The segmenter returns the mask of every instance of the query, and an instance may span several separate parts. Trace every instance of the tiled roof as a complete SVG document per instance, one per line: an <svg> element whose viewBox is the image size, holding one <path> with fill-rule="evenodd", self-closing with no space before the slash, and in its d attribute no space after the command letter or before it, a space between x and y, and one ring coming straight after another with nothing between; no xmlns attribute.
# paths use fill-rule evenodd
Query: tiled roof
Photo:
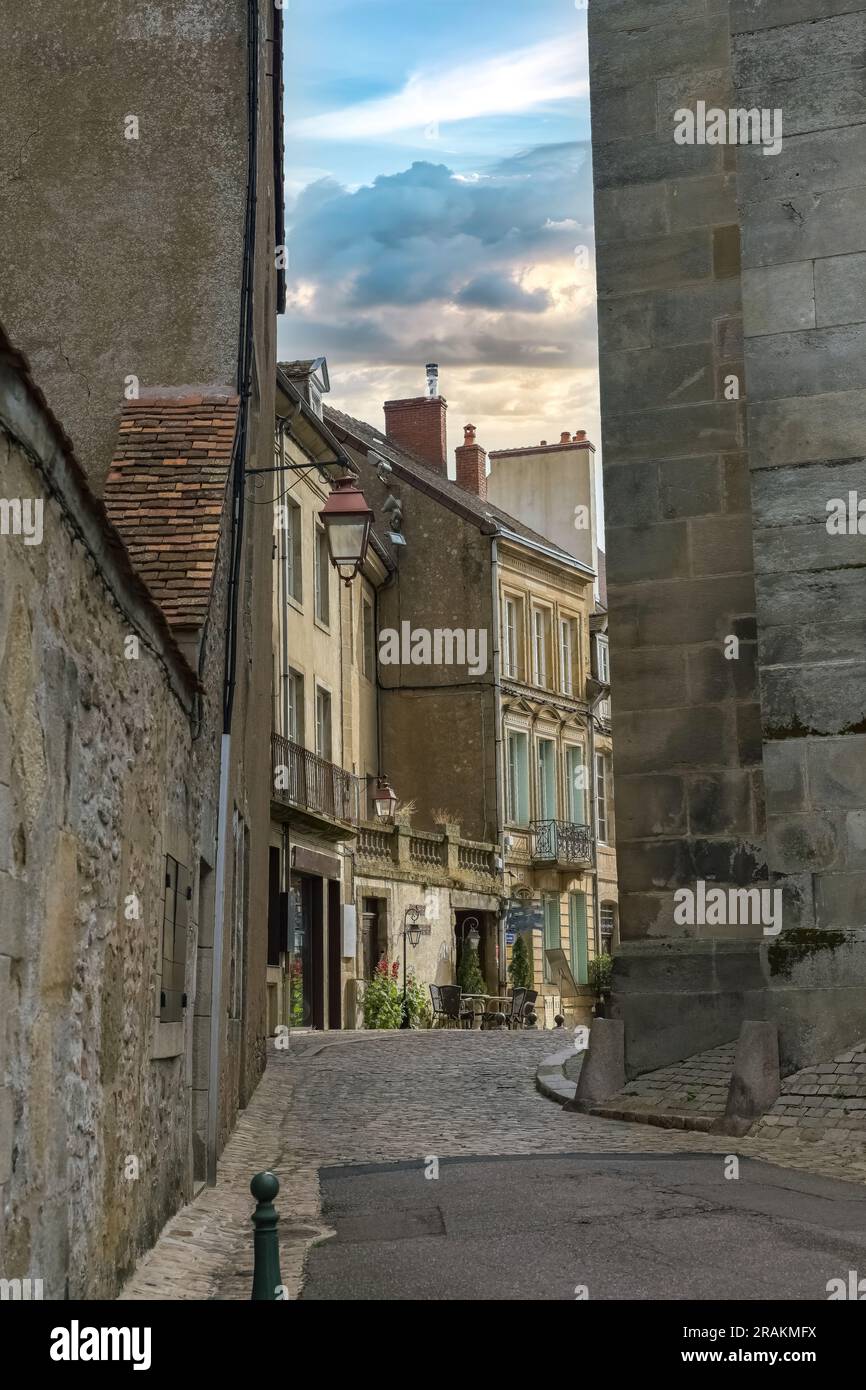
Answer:
<svg viewBox="0 0 866 1390"><path fill-rule="evenodd" d="M503 528L519 538L546 549L555 557L575 568L586 569L574 556L492 503L463 488L415 454L398 445L367 423L325 405L324 419L335 429L353 436L410 475L428 491L438 493L443 503L473 518L481 530L490 534Z"/></svg>
<svg viewBox="0 0 866 1390"><path fill-rule="evenodd" d="M110 519L123 538L137 572L146 583L171 627L199 627L204 622L210 597L240 400L223 392L172 398L143 398L124 405L115 453L103 496Z"/></svg>

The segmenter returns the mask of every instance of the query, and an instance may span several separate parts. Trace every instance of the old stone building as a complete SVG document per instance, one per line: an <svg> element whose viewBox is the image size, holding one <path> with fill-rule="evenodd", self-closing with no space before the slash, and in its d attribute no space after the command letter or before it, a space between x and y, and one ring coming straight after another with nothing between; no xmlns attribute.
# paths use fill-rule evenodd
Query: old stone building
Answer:
<svg viewBox="0 0 866 1390"><path fill-rule="evenodd" d="M866 994L866 896L862 828L866 808L863 655L865 581L862 528L834 535L826 523L833 500L866 494L866 384L860 347L863 249L863 104L845 96L860 62L866 9L814 0L592 1L589 22L603 429L622 935L615 1000L626 1021L627 1060L632 1071L645 1069L734 1038L744 1017L778 1020L785 1071L827 1057L862 1035ZM782 933L751 916L691 925L675 922L675 895L703 883L729 890L763 887L782 894Z"/></svg>
<svg viewBox="0 0 866 1390"><path fill-rule="evenodd" d="M10 982L0 1178L3 1185L3 1275L43 1278L47 1297L109 1295L198 1181L215 1181L217 1156L265 1067L270 755L260 732L271 720L272 475L262 497L249 471L272 466L276 318L284 290L274 251L282 238L280 10L268 3L224 2L194 15L185 7L119 5L85 21L76 8L50 4L38 31L11 21L17 62L0 96L5 128L23 133L9 234L16 251L0 292L0 314L32 365L7 352L3 367L4 495L44 501L45 533L38 546L5 527L0 542L0 707L4 729L0 782L2 817L3 977ZM63 101L62 122L33 118ZM78 74L98 67L105 81L82 84Z"/></svg>
<svg viewBox="0 0 866 1390"><path fill-rule="evenodd" d="M486 455L470 425L456 454L457 483L448 480L445 447L447 402L437 394L385 404L386 434L326 406L325 418L357 467L365 493L377 516L389 517L391 529L384 538L394 571L378 593L376 628L380 648L379 691L382 767L424 831L452 823L482 846L494 871L488 904L468 903L454 911L455 947L458 958L467 914L479 922L481 962L490 990L504 987L509 913L528 897L535 905L535 916L521 915L522 927L538 928L535 943L537 986L550 1000L550 1023L564 998L577 1010L577 992L551 965L545 951L560 949L579 987L587 985L589 960L602 948L602 903L605 926L615 931L617 891L609 762L608 682L596 683L590 646L605 635L593 632L593 569L485 499Z"/></svg>

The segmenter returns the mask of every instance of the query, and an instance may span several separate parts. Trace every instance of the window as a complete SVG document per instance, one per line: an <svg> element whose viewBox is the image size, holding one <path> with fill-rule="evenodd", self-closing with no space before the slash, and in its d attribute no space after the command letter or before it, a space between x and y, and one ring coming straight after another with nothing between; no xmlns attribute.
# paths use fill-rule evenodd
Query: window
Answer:
<svg viewBox="0 0 866 1390"><path fill-rule="evenodd" d="M574 825L583 825L587 824L586 805L587 776L583 748L578 745L565 745L566 806L567 819Z"/></svg>
<svg viewBox="0 0 866 1390"><path fill-rule="evenodd" d="M300 745L304 745L304 677L298 672L290 668L287 679L287 727L286 736L292 741Z"/></svg>
<svg viewBox="0 0 866 1390"><path fill-rule="evenodd" d="M165 887L162 934L159 1016L161 1022L179 1022L182 1018L182 1010L186 1006L185 979L188 922L192 891L189 870L170 856L165 856Z"/></svg>
<svg viewBox="0 0 866 1390"><path fill-rule="evenodd" d="M503 644L503 670L506 677L517 678L519 673L518 651L519 633L517 601L513 598L506 598L504 605Z"/></svg>
<svg viewBox="0 0 866 1390"><path fill-rule="evenodd" d="M577 648L577 624L575 618L560 618L560 652L561 690L567 694L573 694L575 687L575 659Z"/></svg>
<svg viewBox="0 0 866 1390"><path fill-rule="evenodd" d="M549 684L550 610L535 608L532 613L533 682L536 686L547 688Z"/></svg>
<svg viewBox="0 0 866 1390"><path fill-rule="evenodd" d="M506 809L508 822L517 825L529 825L528 766L528 734L517 731L508 731L506 737L507 777L506 787L507 803Z"/></svg>
<svg viewBox="0 0 866 1390"><path fill-rule="evenodd" d="M327 539L324 529L317 525L315 535L315 617L324 626L329 626L330 614L330 563Z"/></svg>
<svg viewBox="0 0 866 1390"><path fill-rule="evenodd" d="M375 677L375 649L373 604L365 594L362 599L362 672L371 682Z"/></svg>
<svg viewBox="0 0 866 1390"><path fill-rule="evenodd" d="M595 789L597 832L598 840L603 843L609 843L609 763L607 755L600 753L596 753L596 784Z"/></svg>
<svg viewBox="0 0 866 1390"><path fill-rule="evenodd" d="M287 502L285 515L286 521L285 547L287 574L287 587L289 596L301 604L303 596L302 567L302 515L301 508L293 502Z"/></svg>
<svg viewBox="0 0 866 1390"><path fill-rule="evenodd" d="M319 686L316 692L316 753L322 758L328 761L332 761L331 710L331 697L328 691Z"/></svg>
<svg viewBox="0 0 866 1390"><path fill-rule="evenodd" d="M537 744L538 772L538 804L539 820L555 820L557 816L556 771L556 746L552 739L538 739Z"/></svg>
<svg viewBox="0 0 866 1390"><path fill-rule="evenodd" d="M602 903L600 911L600 924L601 946L602 952L606 954L612 954L613 942L616 923L616 905L611 903Z"/></svg>
<svg viewBox="0 0 866 1390"><path fill-rule="evenodd" d="M597 653L598 679L604 684L610 684L609 646L607 637L599 635L597 638Z"/></svg>

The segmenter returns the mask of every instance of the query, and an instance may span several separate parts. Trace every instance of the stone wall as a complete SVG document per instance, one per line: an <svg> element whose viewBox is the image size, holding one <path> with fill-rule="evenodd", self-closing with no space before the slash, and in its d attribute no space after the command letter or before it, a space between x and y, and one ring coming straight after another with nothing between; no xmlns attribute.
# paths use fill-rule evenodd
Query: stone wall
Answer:
<svg viewBox="0 0 866 1390"><path fill-rule="evenodd" d="M7 357L0 368L0 464L4 496L34 498L45 506L42 544L28 546L20 535L0 537L0 977L7 1085L0 1093L0 1180L5 1218L0 1244L3 1276L42 1278L47 1298L89 1298L113 1294L118 1281L190 1192L188 1095L184 1040L159 1023L159 969L166 852L196 867L202 782L192 737L195 680L66 453L60 436ZM196 904L189 923L185 988L193 994ZM129 659L129 637L139 640L139 655Z"/></svg>
<svg viewBox="0 0 866 1390"><path fill-rule="evenodd" d="M827 506L831 499L866 498L866 129L866 100L857 95L866 40L866 5L778 2L769 4L737 3L732 6L732 50L737 104L778 108L783 112L784 140L780 155L766 158L753 146L740 151L738 189L742 212L744 321L762 713L770 868L785 878L787 927L846 929L866 926L866 514L859 534L829 534Z"/></svg>
<svg viewBox="0 0 866 1390"><path fill-rule="evenodd" d="M864 252L863 102L859 87L866 9L826 0L591 0L589 17L604 453L622 938L616 997L632 1040L631 1069L646 1069L736 1037L741 1017L779 1017L786 1065L804 1066L861 1036L866 986L863 956L866 919L864 662L866 575L862 536L827 533L828 501L866 495L866 387L860 331ZM761 926L678 927L673 918L673 893L702 879L722 886L763 882L783 892L783 951L797 956L792 970L773 970ZM769 155L757 144L675 143L675 112L753 107L782 115L782 149Z"/></svg>
<svg viewBox="0 0 866 1390"><path fill-rule="evenodd" d="M727 6L702 2L626 4L593 0L589 18L610 638L613 686L621 932L623 939L673 934L673 889L702 877L725 883L746 883L766 873L754 635L754 601L748 461L745 453L736 148L674 143L674 112L698 100L728 107L732 89ZM739 639L738 659L725 659L726 637ZM736 378L740 399L725 399L727 378Z"/></svg>
<svg viewBox="0 0 866 1390"><path fill-rule="evenodd" d="M10 134L2 163L16 190L7 225L15 261L4 276L2 312L7 331L26 355L100 492L120 416L125 378L133 373L144 386L236 382L246 155L246 1L116 0L112 5L70 6L62 0L44 0L36 26L22 7L6 15L5 40L16 61L8 64L0 97L0 123Z"/></svg>

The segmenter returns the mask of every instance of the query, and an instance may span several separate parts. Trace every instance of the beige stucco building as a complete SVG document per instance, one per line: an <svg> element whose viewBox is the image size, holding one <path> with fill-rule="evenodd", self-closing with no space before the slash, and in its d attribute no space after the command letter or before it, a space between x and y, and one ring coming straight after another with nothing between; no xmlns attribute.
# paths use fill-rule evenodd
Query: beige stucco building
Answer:
<svg viewBox="0 0 866 1390"><path fill-rule="evenodd" d="M598 599L601 579L599 557L598 474L594 446L587 438L584 430L573 433L562 431L557 442L540 441L538 445L491 451L488 456L489 470L486 480L486 496L504 511L514 516L595 571L595 592Z"/></svg>

